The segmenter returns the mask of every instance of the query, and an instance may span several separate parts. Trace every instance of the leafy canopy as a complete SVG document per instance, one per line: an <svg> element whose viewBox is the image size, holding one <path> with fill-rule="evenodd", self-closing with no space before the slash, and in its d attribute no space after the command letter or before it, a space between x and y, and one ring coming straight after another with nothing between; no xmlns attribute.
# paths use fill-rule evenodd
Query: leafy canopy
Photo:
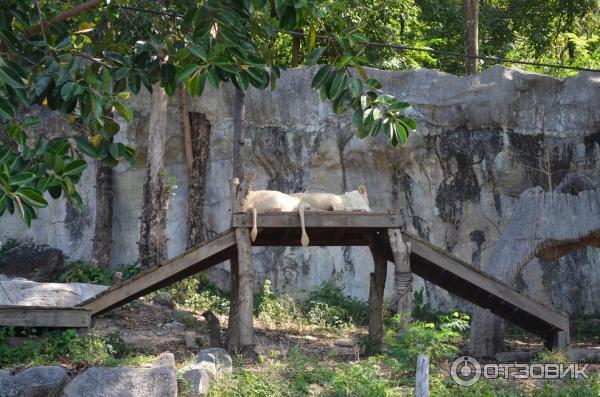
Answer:
<svg viewBox="0 0 600 397"><path fill-rule="evenodd" d="M347 26L338 9L325 2L314 0L207 0L199 2L184 0L166 1L162 4L122 0L114 1L89 0L82 4L76 1L0 0L0 214L17 210L28 226L35 217L37 209L47 206L45 191L54 199L64 196L74 205L83 205L76 187L91 158L114 164L123 159L135 163L135 148L115 141L122 120L131 121L135 115L127 103L130 93L138 94L142 86L151 91L159 84L171 96L183 84L193 97L201 95L207 83L218 89L224 83L231 83L241 90L274 88L284 68L278 52L273 49L279 29L292 30L302 26L310 28L304 65L315 65L328 52L328 61L315 75L312 86L319 91L322 99L330 101L337 114L350 109L354 112L353 123L361 138L384 133L392 145L403 144L416 125L405 113L409 105L383 92L380 81L369 77L362 66L368 62L364 55L367 37ZM44 106L69 122L72 129L68 134L35 131L36 118L26 116L34 104ZM316 30L331 33L336 38L316 46ZM77 6L87 8L79 13Z"/></svg>

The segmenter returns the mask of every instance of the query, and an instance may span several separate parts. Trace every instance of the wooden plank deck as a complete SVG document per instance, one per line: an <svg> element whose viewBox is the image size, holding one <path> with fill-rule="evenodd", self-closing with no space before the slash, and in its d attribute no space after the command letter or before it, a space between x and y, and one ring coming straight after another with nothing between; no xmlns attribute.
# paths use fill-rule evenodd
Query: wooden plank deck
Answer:
<svg viewBox="0 0 600 397"><path fill-rule="evenodd" d="M192 275L231 258L235 253L235 236L234 231L230 229L207 242L161 265L139 273L132 279L120 286L111 288L78 305L92 312L92 317L129 302L139 297Z"/></svg>
<svg viewBox="0 0 600 397"><path fill-rule="evenodd" d="M63 328L86 328L90 326L91 320L91 311L84 308L74 307L33 306L17 305L0 305L0 326L29 327L47 327L51 328L56 327Z"/></svg>

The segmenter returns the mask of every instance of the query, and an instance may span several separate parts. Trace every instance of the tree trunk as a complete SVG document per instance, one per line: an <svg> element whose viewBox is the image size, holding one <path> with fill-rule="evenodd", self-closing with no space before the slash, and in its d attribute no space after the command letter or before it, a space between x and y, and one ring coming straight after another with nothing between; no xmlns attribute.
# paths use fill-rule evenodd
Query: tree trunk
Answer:
<svg viewBox="0 0 600 397"><path fill-rule="evenodd" d="M479 0L463 0L463 9L464 32L465 54L470 57L465 57L465 71L466 75L470 75L477 74L478 70L478 59L472 56L479 56L478 49L478 24Z"/></svg>
<svg viewBox="0 0 600 397"><path fill-rule="evenodd" d="M192 112L189 116L191 135L191 147L193 161L191 171L188 176L189 180L188 203L188 239L187 244L189 249L199 244L207 238L204 228L204 222L203 212L205 196L205 187L208 162L211 124L204 114Z"/></svg>
<svg viewBox="0 0 600 397"><path fill-rule="evenodd" d="M140 230L139 253L140 264L144 268L155 266L167 259L167 240L166 231L167 211L170 197L170 193L165 185L164 164L164 156L166 141L167 113L167 96L163 88L156 84L153 88L151 103L151 113L149 123L149 131L146 174L143 187L143 198Z"/></svg>
<svg viewBox="0 0 600 397"><path fill-rule="evenodd" d="M292 46L291 53L291 66L296 67L294 66L298 66L300 57L300 53L301 37L299 36L293 36Z"/></svg>
<svg viewBox="0 0 600 397"><path fill-rule="evenodd" d="M374 265L374 270L370 275L369 300L369 324L368 331L369 337L367 350L368 354L372 354L381 352L383 332L383 307L384 293L387 271L387 259L376 246L371 249Z"/></svg>
<svg viewBox="0 0 600 397"><path fill-rule="evenodd" d="M104 162L100 161L96 161L96 182L95 186L96 194L96 210L95 225L91 263L95 266L102 268L107 268L110 263L112 244L113 193L113 171L111 166Z"/></svg>
<svg viewBox="0 0 600 397"><path fill-rule="evenodd" d="M245 137L244 134L245 110L245 94L243 91L236 88L235 92L234 109L234 113L233 117L234 121L233 148L232 158L233 164L233 173L232 177L240 179L240 182L244 182L244 174L242 152Z"/></svg>
<svg viewBox="0 0 600 397"><path fill-rule="evenodd" d="M390 244L394 259L395 267L394 277L395 295L394 299L395 303L394 307L398 314L403 314L406 321L410 321L413 304L412 289L412 274L410 268L410 244L403 241L400 229L389 229L388 232Z"/></svg>

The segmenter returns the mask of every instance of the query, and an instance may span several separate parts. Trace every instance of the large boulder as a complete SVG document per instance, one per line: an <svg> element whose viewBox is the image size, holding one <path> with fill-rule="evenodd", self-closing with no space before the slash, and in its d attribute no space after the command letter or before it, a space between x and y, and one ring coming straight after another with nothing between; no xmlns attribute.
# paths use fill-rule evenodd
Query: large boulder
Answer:
<svg viewBox="0 0 600 397"><path fill-rule="evenodd" d="M59 274L64 270L64 262L65 256L61 250L44 245L28 244L22 244L6 251L0 258L0 272L10 277L21 277L37 281L52 281L57 279Z"/></svg>
<svg viewBox="0 0 600 397"><path fill-rule="evenodd" d="M39 283L24 279L18 278L12 279L0 278L0 305L53 306L74 306L86 300L107 289L109 286L81 283Z"/></svg>
<svg viewBox="0 0 600 397"><path fill-rule="evenodd" d="M195 361L180 370L181 375L187 382L186 395L190 397L202 397L206 396L211 385L215 377L220 376L226 373L231 373L233 368L231 356L223 348L211 348L201 350L198 354Z"/></svg>
<svg viewBox="0 0 600 397"><path fill-rule="evenodd" d="M0 396L5 397L58 397L69 379L67 371L63 368L59 366L44 366L40 367L35 367L27 369L12 377L8 372L0 370Z"/></svg>
<svg viewBox="0 0 600 397"><path fill-rule="evenodd" d="M177 383L175 361L172 353L163 353L154 367L133 367L129 366L109 368L103 367L92 367L75 377L72 381L64 390L62 396L69 397L177 397Z"/></svg>

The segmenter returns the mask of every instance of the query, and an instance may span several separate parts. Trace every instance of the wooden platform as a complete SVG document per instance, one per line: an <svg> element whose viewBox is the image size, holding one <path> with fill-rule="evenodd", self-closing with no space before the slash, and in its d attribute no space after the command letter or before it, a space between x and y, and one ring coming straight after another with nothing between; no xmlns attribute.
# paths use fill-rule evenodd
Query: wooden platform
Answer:
<svg viewBox="0 0 600 397"><path fill-rule="evenodd" d="M59 307L12 305L0 305L0 326L28 327L69 328L86 328L90 326L91 320L91 311L84 308L74 307Z"/></svg>
<svg viewBox="0 0 600 397"><path fill-rule="evenodd" d="M433 245L405 232L404 237L412 242L411 271L429 281L475 304L488 309L506 320L542 337L550 344L557 344L560 334L568 338L569 320L566 314L538 302L518 292L504 283L484 273ZM232 219L232 228L200 246L162 265L139 274L132 280L119 287L112 288L80 305L95 316L155 290L208 268L237 255L235 228L248 228L252 226L251 215L243 213L234 213ZM387 213L360 213L321 212L306 214L306 224L311 246L367 246L376 247L384 251L389 261L393 259L386 230L400 228L401 220L398 215ZM258 215L259 235L253 246L300 246L300 223L298 213L270 213Z"/></svg>

